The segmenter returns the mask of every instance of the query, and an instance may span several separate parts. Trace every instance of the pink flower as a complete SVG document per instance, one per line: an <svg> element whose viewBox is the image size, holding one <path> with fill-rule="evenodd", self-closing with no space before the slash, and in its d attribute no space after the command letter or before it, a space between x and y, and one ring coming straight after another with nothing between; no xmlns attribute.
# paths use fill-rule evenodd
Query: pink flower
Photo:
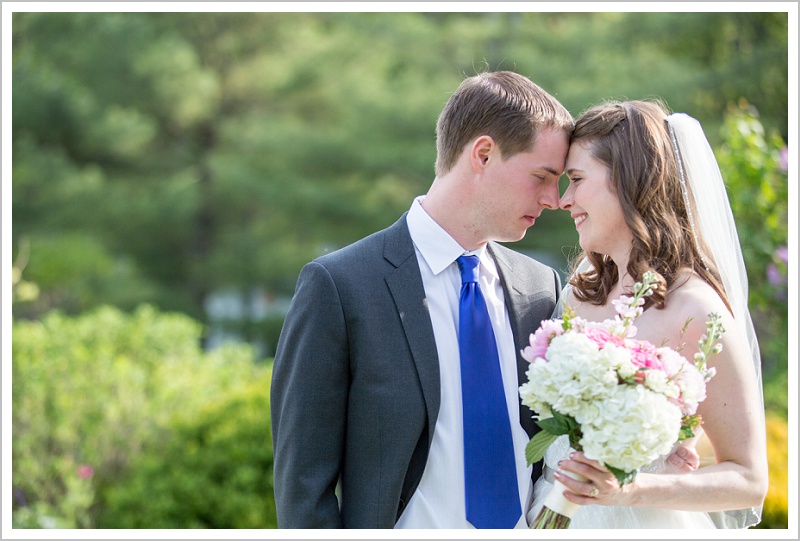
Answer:
<svg viewBox="0 0 800 541"><path fill-rule="evenodd" d="M615 345L621 346L624 342L622 338L612 334L600 327L587 327L584 332L585 336L594 342L601 349L609 342Z"/></svg>
<svg viewBox="0 0 800 541"><path fill-rule="evenodd" d="M77 472L78 476L82 479L88 479L93 477L94 471L92 467L88 465L81 465L77 467Z"/></svg>
<svg viewBox="0 0 800 541"><path fill-rule="evenodd" d="M663 364L659 358L657 348L647 341L635 340L627 339L625 344L631 355L631 361L634 366L641 368L647 368L651 369L664 370Z"/></svg>
<svg viewBox="0 0 800 541"><path fill-rule="evenodd" d="M612 300L612 303L620 317L633 320L634 319L643 313L644 299L639 298L634 304L634 298L622 294L618 299Z"/></svg>
<svg viewBox="0 0 800 541"><path fill-rule="evenodd" d="M788 264L788 248L785 246L779 246L775 251L774 256L785 265Z"/></svg>
<svg viewBox="0 0 800 541"><path fill-rule="evenodd" d="M778 267L778 266L771 262L767 267L766 272L767 279L770 284L774 286L781 285L784 281L783 274Z"/></svg>
<svg viewBox="0 0 800 541"><path fill-rule="evenodd" d="M564 331L561 322L557 320L545 320L535 332L529 337L530 345L521 351L521 356L529 362L533 362L537 358L544 358L551 340L555 337L561 335Z"/></svg>

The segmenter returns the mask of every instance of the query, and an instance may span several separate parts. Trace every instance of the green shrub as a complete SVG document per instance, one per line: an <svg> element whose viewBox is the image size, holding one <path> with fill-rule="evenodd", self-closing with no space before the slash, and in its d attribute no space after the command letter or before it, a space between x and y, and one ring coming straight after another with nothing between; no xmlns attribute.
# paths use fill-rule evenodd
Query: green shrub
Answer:
<svg viewBox="0 0 800 541"><path fill-rule="evenodd" d="M127 475L105 491L104 511L98 525L104 528L274 528L277 524L272 488L272 456L268 397L264 390L269 388L269 372L261 371L254 380L221 400L199 409L178 414L162 440L153 442L134 462Z"/></svg>
<svg viewBox="0 0 800 541"><path fill-rule="evenodd" d="M728 189L748 275L749 289L749 304L760 343L765 380L786 370L788 359L788 241L788 156L786 144L778 133L767 133L759 119L758 112L744 100L728 109L722 131L724 141L717 154Z"/></svg>
<svg viewBox="0 0 800 541"><path fill-rule="evenodd" d="M123 524L135 521L122 513L130 507L105 507L129 500L124 493L129 490L148 501L153 493L138 486L149 459L159 462L163 472L182 470L191 478L191 467L207 467L210 461L230 464L225 479L219 469L213 472L228 491L221 495L253 515L261 508L265 523L273 514L271 476L272 454L268 411L269 365L254 362L252 350L244 345L230 345L205 354L199 346L203 326L184 315L163 313L144 305L130 315L106 306L74 318L52 311L40 321L17 321L13 323L12 414L12 448L13 522L16 527L90 528L107 523L106 514ZM180 528L211 523L205 516L178 516L172 526ZM255 519L229 518L229 523L252 524ZM184 454L177 451L180 441L192 442ZM243 490L243 479L250 480L250 491ZM196 471L198 481L210 472Z"/></svg>

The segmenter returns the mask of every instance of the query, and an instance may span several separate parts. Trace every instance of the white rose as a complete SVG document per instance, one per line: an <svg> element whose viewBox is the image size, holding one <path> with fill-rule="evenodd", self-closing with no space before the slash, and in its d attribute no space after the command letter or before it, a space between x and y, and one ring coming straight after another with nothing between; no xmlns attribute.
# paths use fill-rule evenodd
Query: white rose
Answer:
<svg viewBox="0 0 800 541"><path fill-rule="evenodd" d="M689 364L686 358L671 348L663 347L656 350L662 362L665 371L670 378L674 377L676 375L682 370L685 365Z"/></svg>
<svg viewBox="0 0 800 541"><path fill-rule="evenodd" d="M678 374L674 380L677 385L680 389L681 398L683 403L683 410L685 415L691 415L695 414L698 406L706 397L706 384L702 375L694 365L687 363L682 371Z"/></svg>

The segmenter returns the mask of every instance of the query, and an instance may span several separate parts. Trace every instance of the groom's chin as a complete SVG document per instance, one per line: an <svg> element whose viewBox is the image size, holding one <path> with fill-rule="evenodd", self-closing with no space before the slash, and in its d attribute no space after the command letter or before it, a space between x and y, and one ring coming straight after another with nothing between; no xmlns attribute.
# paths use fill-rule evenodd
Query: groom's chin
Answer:
<svg viewBox="0 0 800 541"><path fill-rule="evenodd" d="M503 243L511 243L516 242L522 240L525 236L527 229L517 233L504 235L494 239L498 242Z"/></svg>

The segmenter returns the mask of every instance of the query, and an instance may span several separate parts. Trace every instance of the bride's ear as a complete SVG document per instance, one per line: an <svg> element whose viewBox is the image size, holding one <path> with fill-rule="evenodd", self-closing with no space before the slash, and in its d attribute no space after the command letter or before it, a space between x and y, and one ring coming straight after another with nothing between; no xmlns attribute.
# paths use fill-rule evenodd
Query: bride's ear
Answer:
<svg viewBox="0 0 800 541"><path fill-rule="evenodd" d="M497 155L498 148L492 137L484 135L477 138L470 147L470 163L475 173L480 174L484 171L488 164L491 157Z"/></svg>

